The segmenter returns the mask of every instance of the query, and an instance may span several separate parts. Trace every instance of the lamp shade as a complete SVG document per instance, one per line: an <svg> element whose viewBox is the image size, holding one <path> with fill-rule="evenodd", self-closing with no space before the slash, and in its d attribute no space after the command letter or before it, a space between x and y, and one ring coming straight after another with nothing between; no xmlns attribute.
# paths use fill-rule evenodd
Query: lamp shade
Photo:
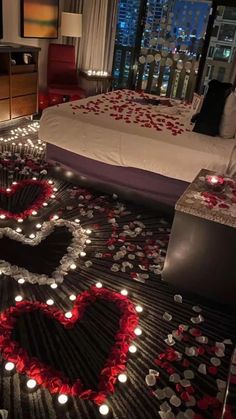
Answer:
<svg viewBox="0 0 236 419"><path fill-rule="evenodd" d="M61 35L64 36L77 37L81 37L82 35L82 14L72 13L62 12L61 21Z"/></svg>

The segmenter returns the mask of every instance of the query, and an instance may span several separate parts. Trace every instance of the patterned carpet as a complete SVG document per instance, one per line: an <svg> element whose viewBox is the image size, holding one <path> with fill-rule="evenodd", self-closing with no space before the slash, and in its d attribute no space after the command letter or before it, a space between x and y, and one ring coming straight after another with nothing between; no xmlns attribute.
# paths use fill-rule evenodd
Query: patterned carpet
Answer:
<svg viewBox="0 0 236 419"><path fill-rule="evenodd" d="M28 122L19 127L1 132L1 188L11 188L14 181L19 183L24 179L50 180L53 193L37 211L20 222L13 218L0 218L0 244L1 258L0 295L0 312L16 304L15 297L21 296L23 300L47 303L49 308L56 307L64 312L73 311L74 298L96 284L120 294L121 290L128 290L128 298L135 306L140 305L144 310L138 314L142 334L133 341L138 352L128 354L126 369L127 379L126 383L116 382L114 393L107 397L105 403L109 408L108 418L122 419L177 418L199 419L204 418L236 418L236 357L232 360L235 342L235 316L229 310L197 296L185 294L163 282L161 275L171 227L171 221L166 214L150 211L137 205L121 202L116 195L109 196L52 178L47 173L48 169L43 159L44 145L37 142L37 124L30 128ZM98 390L99 377L114 344L119 325L120 313L113 301L98 300L88 306L82 319L76 323L72 329L66 329L54 319L49 318L39 311L23 313L15 323L12 338L33 357L63 374L70 384L80 377L85 389ZM64 406L58 402L58 393L52 394L40 384L30 391L27 387L27 376L23 373L6 370L6 351L0 359L0 409L8 410L8 419L78 419L91 419L103 417L99 411L99 406L92 401L70 396ZM36 235L45 221L59 218L72 221L83 228L88 237L85 250L58 286L31 284L13 279L12 264L26 268L31 273L38 272L50 277L53 270L70 246L71 236L66 228L58 228L35 249L27 250L26 245L1 235L2 228L21 229L20 236ZM28 208L32 202L37 186L32 185L30 193L23 189L5 201L5 210L17 213L18 208ZM6 268L6 262L12 266ZM0 323L4 321L2 314Z"/></svg>

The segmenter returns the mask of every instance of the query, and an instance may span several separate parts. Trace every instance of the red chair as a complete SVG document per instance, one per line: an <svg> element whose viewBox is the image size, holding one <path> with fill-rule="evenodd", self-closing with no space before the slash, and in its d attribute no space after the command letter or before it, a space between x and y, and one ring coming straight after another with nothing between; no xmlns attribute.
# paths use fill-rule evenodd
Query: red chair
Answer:
<svg viewBox="0 0 236 419"><path fill-rule="evenodd" d="M75 47L70 45L54 44L49 44L48 55L47 82L48 86L48 90L49 96L56 96L67 97L70 101L71 97L75 97L79 99L86 97L85 91L78 86L78 82L76 66L75 61Z"/></svg>

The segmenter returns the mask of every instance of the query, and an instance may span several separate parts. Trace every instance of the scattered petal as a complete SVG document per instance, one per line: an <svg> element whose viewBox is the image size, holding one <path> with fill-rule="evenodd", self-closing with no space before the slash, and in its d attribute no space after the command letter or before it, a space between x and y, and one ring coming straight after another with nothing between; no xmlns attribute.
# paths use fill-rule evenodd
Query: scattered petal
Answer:
<svg viewBox="0 0 236 419"><path fill-rule="evenodd" d="M163 319L167 321L171 321L172 319L172 315L166 312L163 314Z"/></svg>
<svg viewBox="0 0 236 419"><path fill-rule="evenodd" d="M175 295L174 297L174 301L178 303L182 303L182 296L180 295Z"/></svg>
<svg viewBox="0 0 236 419"><path fill-rule="evenodd" d="M170 398L170 402L173 406L178 407L181 405L181 399L175 395L174 395Z"/></svg>
<svg viewBox="0 0 236 419"><path fill-rule="evenodd" d="M156 376L153 374L148 374L145 378L146 384L149 386L154 386L156 383Z"/></svg>
<svg viewBox="0 0 236 419"><path fill-rule="evenodd" d="M195 377L194 372L191 370L186 370L185 369L184 374L185 379L191 380L192 379Z"/></svg>

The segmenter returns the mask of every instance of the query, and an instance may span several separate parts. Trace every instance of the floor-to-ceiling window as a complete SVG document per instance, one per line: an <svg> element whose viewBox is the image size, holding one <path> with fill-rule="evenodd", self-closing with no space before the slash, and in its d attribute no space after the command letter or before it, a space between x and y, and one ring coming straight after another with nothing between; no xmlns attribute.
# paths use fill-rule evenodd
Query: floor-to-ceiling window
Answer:
<svg viewBox="0 0 236 419"><path fill-rule="evenodd" d="M211 0L136 0L130 1L124 0L120 0L113 74L117 81L117 87L129 87L132 82L137 88L142 89L159 94L170 94L170 80L174 80L173 71L173 67L178 73L181 69L183 55L188 57L185 64L187 73L189 72L190 62L199 58L204 39L209 16L211 4ZM139 39L136 37L140 28L140 22L143 22L143 29ZM177 88L177 82L174 95L182 95ZM140 16L141 7L145 4L142 15ZM140 48L137 52L137 42ZM193 70L195 75L195 66ZM185 82L181 83L185 86Z"/></svg>
<svg viewBox="0 0 236 419"><path fill-rule="evenodd" d="M207 89L208 84L210 80L215 79L224 82L232 82L235 76L236 64L236 0L235 2L235 7L225 6L218 6L217 9L208 49L207 55L202 78L201 83L200 91L203 92Z"/></svg>
<svg viewBox="0 0 236 419"><path fill-rule="evenodd" d="M114 55L113 74L116 80L116 85L119 87L127 87L131 84L132 72L134 63L137 38L138 27L140 16L140 9L142 1L140 0L120 0L118 7L118 13L117 26Z"/></svg>
<svg viewBox="0 0 236 419"><path fill-rule="evenodd" d="M157 94L165 95L180 98L191 99L198 79L198 91L204 92L210 80L214 78L223 81L231 81L233 72L236 65L236 6L217 6L217 14L213 16L213 0L120 0L119 7L113 74L116 80L116 87L133 87ZM224 2L232 0L221 0ZM199 70L199 61L201 65Z"/></svg>
<svg viewBox="0 0 236 419"><path fill-rule="evenodd" d="M201 53L211 8L211 0L147 0L146 22L142 37L137 80L137 87L153 93L187 99L191 99L195 85L198 63Z"/></svg>

